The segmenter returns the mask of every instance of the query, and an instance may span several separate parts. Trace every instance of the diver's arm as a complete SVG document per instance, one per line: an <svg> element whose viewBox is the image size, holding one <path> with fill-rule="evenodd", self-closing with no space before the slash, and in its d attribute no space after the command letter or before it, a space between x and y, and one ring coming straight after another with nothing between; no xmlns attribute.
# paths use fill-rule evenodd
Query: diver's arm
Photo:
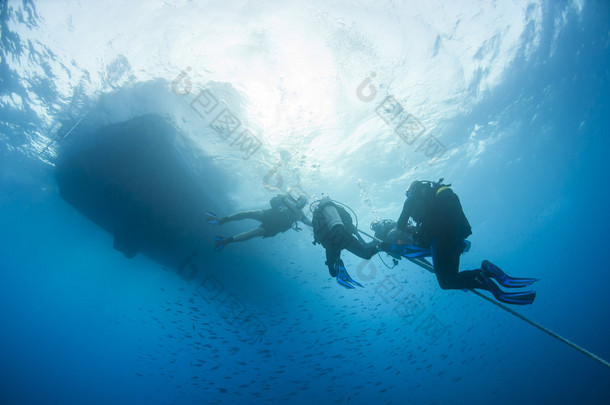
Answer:
<svg viewBox="0 0 610 405"><path fill-rule="evenodd" d="M354 234L358 240L361 244L366 245L367 242L365 241L364 240L360 234L357 230L356 228L356 232Z"/></svg>
<svg viewBox="0 0 610 405"><path fill-rule="evenodd" d="M411 216L411 211L409 202L408 198L403 205L403 209L395 227L399 230L403 232L407 232L408 231L408 227L409 219Z"/></svg>
<svg viewBox="0 0 610 405"><path fill-rule="evenodd" d="M301 222L308 226L313 227L312 221L306 216L303 214L299 220Z"/></svg>

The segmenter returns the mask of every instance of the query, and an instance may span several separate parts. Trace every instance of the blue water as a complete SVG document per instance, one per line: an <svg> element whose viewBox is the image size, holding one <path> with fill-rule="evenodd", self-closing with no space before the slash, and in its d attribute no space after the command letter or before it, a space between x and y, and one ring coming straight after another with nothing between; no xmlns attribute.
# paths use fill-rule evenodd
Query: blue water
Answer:
<svg viewBox="0 0 610 405"><path fill-rule="evenodd" d="M458 194L473 229L471 251L462 257L461 269L473 269L487 258L515 276L538 277L536 303L515 310L609 360L610 268L605 259L610 200L608 191L610 6L604 1L494 3L490 2L357 2L259 3L116 1L102 2L2 1L0 85L0 403L9 404L363 403L461 404L466 403L608 403L610 369L470 293L441 290L434 276L406 261L388 270L377 256L367 263L347 252L342 255L350 274L366 288L346 291L328 276L322 247L313 245L309 228L213 250L213 236L247 230L254 222L219 228L202 223L201 253L181 268L189 248L175 261L140 254L130 260L113 248L113 237L60 197L54 171L63 151L85 149L95 129L146 114L161 114L176 125L175 150L207 193L207 208L224 216L236 210L265 207L278 190L306 192L312 200L328 194L353 208L364 231L375 217L398 219L406 188L413 179L446 179ZM227 137L213 129L213 114L202 114L203 90L240 122L239 130ZM383 106L393 102L416 124L405 133ZM261 147L248 149L234 140L247 129Z"/></svg>

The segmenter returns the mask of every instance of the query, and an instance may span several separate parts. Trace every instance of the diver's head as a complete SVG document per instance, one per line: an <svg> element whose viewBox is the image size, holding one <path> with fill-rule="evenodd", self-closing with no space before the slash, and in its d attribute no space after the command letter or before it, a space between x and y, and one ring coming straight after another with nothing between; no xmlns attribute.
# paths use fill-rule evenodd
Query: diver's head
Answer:
<svg viewBox="0 0 610 405"><path fill-rule="evenodd" d="M296 206L298 209L302 209L307 204L308 200L304 195L300 195L302 196L299 196L296 202Z"/></svg>
<svg viewBox="0 0 610 405"><path fill-rule="evenodd" d="M370 229L375 232L376 232L380 229L381 225L381 221L377 219L370 224Z"/></svg>
<svg viewBox="0 0 610 405"><path fill-rule="evenodd" d="M412 197L418 194L423 190L425 185L424 182L416 180L411 183L409 187L405 193L405 196L408 198Z"/></svg>

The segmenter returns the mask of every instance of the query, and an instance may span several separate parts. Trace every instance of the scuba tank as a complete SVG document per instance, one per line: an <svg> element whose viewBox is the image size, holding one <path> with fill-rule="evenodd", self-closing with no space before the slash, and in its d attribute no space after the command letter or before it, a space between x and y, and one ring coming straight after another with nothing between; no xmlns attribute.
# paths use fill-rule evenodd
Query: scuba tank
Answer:
<svg viewBox="0 0 610 405"><path fill-rule="evenodd" d="M436 182L430 181L414 181L406 192L407 198L413 198L425 200L427 208L428 214L423 222L418 224L417 238L423 242L427 241L431 235L430 232L436 233L441 232L445 234L450 231L456 238L463 239L471 235L471 227L463 211L458 197L450 188L451 184L443 184L443 177Z"/></svg>
<svg viewBox="0 0 610 405"><path fill-rule="evenodd" d="M314 236L314 245L323 241L333 228L339 225L344 225L349 231L353 226L353 222L349 213L338 203L328 197L326 197L320 200L315 201L310 205L310 209L312 209L314 204L318 204L312 211L312 221Z"/></svg>

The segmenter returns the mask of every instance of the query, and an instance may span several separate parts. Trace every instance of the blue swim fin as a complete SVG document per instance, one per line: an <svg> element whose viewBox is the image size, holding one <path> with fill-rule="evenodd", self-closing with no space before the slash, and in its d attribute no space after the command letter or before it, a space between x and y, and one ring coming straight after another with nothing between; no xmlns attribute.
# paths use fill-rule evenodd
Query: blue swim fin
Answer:
<svg viewBox="0 0 610 405"><path fill-rule="evenodd" d="M390 251L406 258L414 258L421 257L430 256L433 254L429 248L425 248L414 245L408 245L390 244Z"/></svg>
<svg viewBox="0 0 610 405"><path fill-rule="evenodd" d="M363 288L364 286L354 280L349 276L342 260L339 259L335 262L334 267L337 275L336 278L338 284L346 288L351 289L355 289L354 285L358 286Z"/></svg>
<svg viewBox="0 0 610 405"><path fill-rule="evenodd" d="M481 288L491 292L497 300L505 303L517 305L525 305L532 304L536 296L536 292L532 291L514 292L508 292L502 291L483 271L477 277L477 281L481 282Z"/></svg>
<svg viewBox="0 0 610 405"><path fill-rule="evenodd" d="M525 291L521 292L504 292L500 295L494 294L497 300L505 303L517 305L529 305L533 303L536 297L536 292L532 291Z"/></svg>
<svg viewBox="0 0 610 405"><path fill-rule="evenodd" d="M338 272L336 279L337 279L337 283L345 288L350 289L355 289L355 287L350 284L341 277Z"/></svg>
<svg viewBox="0 0 610 405"><path fill-rule="evenodd" d="M222 250L226 245L228 241L228 240L224 238L221 236L216 236L215 239L215 250L218 251Z"/></svg>
<svg viewBox="0 0 610 405"><path fill-rule="evenodd" d="M493 278L501 285L508 288L516 288L525 287L530 285L539 280L535 278L519 278L511 277L506 274L499 268L490 262L486 260L484 260L481 265L481 268L485 274L489 277Z"/></svg>
<svg viewBox="0 0 610 405"><path fill-rule="evenodd" d="M214 213L207 211L205 211L206 219L208 224L219 224L219 219Z"/></svg>

